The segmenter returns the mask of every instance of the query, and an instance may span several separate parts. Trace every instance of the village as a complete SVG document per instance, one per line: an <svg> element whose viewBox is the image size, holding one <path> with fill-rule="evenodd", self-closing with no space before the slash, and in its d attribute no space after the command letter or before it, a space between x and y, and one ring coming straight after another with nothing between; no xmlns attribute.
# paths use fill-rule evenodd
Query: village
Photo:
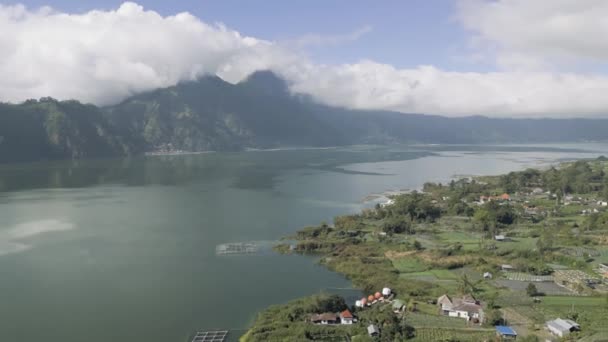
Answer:
<svg viewBox="0 0 608 342"><path fill-rule="evenodd" d="M309 339L363 341L389 341L397 340L430 341L560 341L568 340L601 341L608 339L608 256L608 185L608 163L604 160L566 164L544 171L530 170L492 177L463 178L447 184L426 183L422 190L395 195L357 214L335 217L333 225L323 224L302 229L293 238L295 243L276 247L282 253L313 253L321 256L321 264L348 277L366 295L348 303L345 298L338 299L345 305L330 307L309 306L305 314L295 314L299 323L290 323L291 332L264 325L276 321L276 315L261 316L249 336L292 336L298 331L306 332ZM290 312L300 312L301 303L283 307Z"/></svg>
<svg viewBox="0 0 608 342"><path fill-rule="evenodd" d="M356 313L377 305L389 308L397 318L405 318L408 312L417 312L417 303L408 308L405 302L399 299L395 299L395 295L390 289L385 287L382 291L356 301L353 310L347 308L338 313L331 312L315 313L310 316L309 323L317 325L351 325L360 323L366 326L366 330L369 337L374 338L381 336L381 329L378 324L372 321L366 322L358 320ZM438 314L446 317L464 320L468 326L473 329L477 328L481 331L488 331L482 329L484 321L484 311L483 307L487 305L468 294L456 297L451 297L445 294L429 304L436 305ZM549 342L561 339L581 330L580 324L570 319L559 317L545 322L544 327L548 337L544 340ZM518 335L513 327L505 325L495 325L495 341L515 341Z"/></svg>

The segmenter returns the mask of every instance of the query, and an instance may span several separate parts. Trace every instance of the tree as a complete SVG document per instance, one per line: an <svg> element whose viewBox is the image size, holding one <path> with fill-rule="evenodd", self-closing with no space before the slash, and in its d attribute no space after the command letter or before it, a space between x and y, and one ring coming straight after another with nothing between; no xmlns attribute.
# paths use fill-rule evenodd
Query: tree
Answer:
<svg viewBox="0 0 608 342"><path fill-rule="evenodd" d="M479 282L474 282L470 280L466 274L463 274L460 279L459 290L464 294L473 294L479 291L478 287L477 286Z"/></svg>
<svg viewBox="0 0 608 342"><path fill-rule="evenodd" d="M382 226L382 231L388 234L394 234L407 233L411 234L414 233L414 229L412 227L411 223L403 219L404 218L395 217L387 220Z"/></svg>
<svg viewBox="0 0 608 342"><path fill-rule="evenodd" d="M545 230L541 236L539 238L536 243L536 246L541 255L544 255L545 252L549 251L553 248L554 238L554 234L548 230Z"/></svg>
<svg viewBox="0 0 608 342"><path fill-rule="evenodd" d="M478 210L477 210L474 215L474 220L479 223L481 224L483 232L484 231L488 231L495 226L495 219L492 215L487 209L483 208L482 208Z"/></svg>
<svg viewBox="0 0 608 342"><path fill-rule="evenodd" d="M531 283L529 283L526 289L526 293L531 297L539 295L538 294L538 290L535 284Z"/></svg>
<svg viewBox="0 0 608 342"><path fill-rule="evenodd" d="M417 307L418 303L412 298L411 298L408 303L406 309L410 312L416 312L418 310Z"/></svg>
<svg viewBox="0 0 608 342"><path fill-rule="evenodd" d="M318 311L323 312L337 312L345 310L348 307L343 297L336 295L331 295L329 296L323 296L318 298L316 305Z"/></svg>
<svg viewBox="0 0 608 342"><path fill-rule="evenodd" d="M504 324L504 320L502 314L499 310L495 309L493 309L487 314L486 319L486 324L490 326L493 326L500 325Z"/></svg>

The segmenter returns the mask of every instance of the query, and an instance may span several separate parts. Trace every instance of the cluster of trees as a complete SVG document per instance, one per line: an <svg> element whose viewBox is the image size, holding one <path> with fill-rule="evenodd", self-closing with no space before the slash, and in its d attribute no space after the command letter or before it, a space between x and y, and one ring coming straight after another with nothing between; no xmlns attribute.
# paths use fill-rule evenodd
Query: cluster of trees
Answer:
<svg viewBox="0 0 608 342"><path fill-rule="evenodd" d="M605 199L608 199L608 176L602 167L594 168L592 162L581 160L559 169L553 167L546 171L542 172L538 170L530 169L520 172L512 172L506 175L500 177L499 185L507 192L513 192L536 187L541 187L554 193L561 197L566 194L573 193L583 194L595 191L600 192ZM600 156L599 161L607 159Z"/></svg>
<svg viewBox="0 0 608 342"><path fill-rule="evenodd" d="M388 208L389 217L397 217L406 218L411 222L426 222L424 221L432 222L441 217L441 209L432 203L432 199L430 197L418 192L412 192L414 193L399 196L395 199L395 203Z"/></svg>
<svg viewBox="0 0 608 342"><path fill-rule="evenodd" d="M412 225L409 221L405 220L401 217L389 217L382 225L382 231L388 234L400 234L405 233L410 234L414 234L415 230Z"/></svg>
<svg viewBox="0 0 608 342"><path fill-rule="evenodd" d="M477 182L475 179L464 178L457 180L452 180L448 185L444 185L441 183L436 183L428 182L423 185L423 191L426 193L432 193L451 198L450 199L450 203L463 202L460 200L472 201L477 199L480 194L487 192L489 187L488 184Z"/></svg>
<svg viewBox="0 0 608 342"><path fill-rule="evenodd" d="M516 213L512 206L508 205L500 205L494 201L490 201L485 204L476 210L474 215L475 221L481 225L481 230L490 234L493 235L497 232L499 225L510 225L514 223L517 217Z"/></svg>

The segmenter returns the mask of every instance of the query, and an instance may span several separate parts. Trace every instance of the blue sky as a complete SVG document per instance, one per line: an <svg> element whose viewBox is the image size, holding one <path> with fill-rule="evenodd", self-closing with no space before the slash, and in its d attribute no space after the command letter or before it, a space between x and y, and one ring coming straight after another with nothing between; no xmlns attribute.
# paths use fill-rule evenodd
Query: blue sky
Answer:
<svg viewBox="0 0 608 342"><path fill-rule="evenodd" d="M131 95L212 74L232 83L239 82L256 70L272 70L287 81L292 92L306 94L321 103L359 109L376 109L451 116L484 115L498 117L608 117L608 47L606 18L608 0L399 0L368 1L326 0L225 0L177 1L141 0L134 2L111 0L76 1L72 0L22 0L18 3L0 3L0 101L18 102L26 99L47 96L104 105L116 103Z"/></svg>
<svg viewBox="0 0 608 342"><path fill-rule="evenodd" d="M292 40L308 34L329 35L344 35L365 27L371 27L370 31L355 41L342 43L334 46L310 47L305 49L312 59L321 63L352 63L364 58L401 67L414 67L421 64L430 64L452 69L483 70L485 66L464 62L459 57L466 53L467 36L463 28L454 18L454 0L406 0L363 1L341 0L334 1L320 0L297 0L293 1L277 0L252 1L234 0L171 1L151 0L142 0L136 2L148 9L152 9L164 15L172 15L180 12L187 11L207 22L221 22L233 29L251 36L276 41ZM26 0L18 2L32 8L47 6L66 12L84 12L94 9L116 9L123 1L112 0L79 1L67 0Z"/></svg>

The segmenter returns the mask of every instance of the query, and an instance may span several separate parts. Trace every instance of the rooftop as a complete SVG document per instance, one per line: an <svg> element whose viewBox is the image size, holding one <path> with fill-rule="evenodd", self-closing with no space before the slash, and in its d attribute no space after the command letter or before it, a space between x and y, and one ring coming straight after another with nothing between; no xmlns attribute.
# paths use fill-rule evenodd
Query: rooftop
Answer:
<svg viewBox="0 0 608 342"><path fill-rule="evenodd" d="M345 318L353 318L353 316L351 312L347 309L348 310L344 310L340 315L340 317Z"/></svg>
<svg viewBox="0 0 608 342"><path fill-rule="evenodd" d="M517 336L517 334L511 327L507 326L495 326L496 330L500 335L507 336Z"/></svg>
<svg viewBox="0 0 608 342"><path fill-rule="evenodd" d="M337 315L334 313L323 313L321 314L316 314L312 316L311 320L314 321L336 321L337 319Z"/></svg>
<svg viewBox="0 0 608 342"><path fill-rule="evenodd" d="M569 331L576 330L580 329L580 325L572 320L566 319L557 318L557 319L550 321L546 322L547 326L551 326L556 329L564 332Z"/></svg>

